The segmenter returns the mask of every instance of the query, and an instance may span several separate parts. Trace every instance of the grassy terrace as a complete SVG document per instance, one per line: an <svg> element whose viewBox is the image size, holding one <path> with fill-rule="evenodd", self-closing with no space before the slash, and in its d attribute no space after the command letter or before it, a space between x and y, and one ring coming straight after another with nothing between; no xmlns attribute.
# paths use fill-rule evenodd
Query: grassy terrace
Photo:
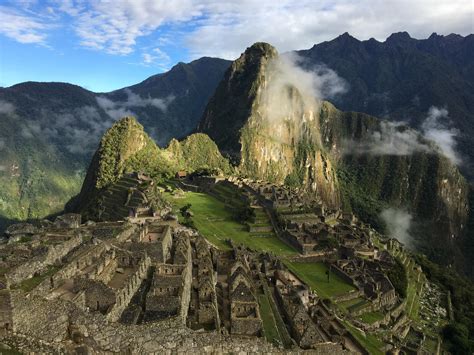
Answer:
<svg viewBox="0 0 474 355"><path fill-rule="evenodd" d="M380 355L384 353L379 349L385 344L372 334L364 333L353 326L347 321L342 321L348 331L358 340L371 355Z"/></svg>
<svg viewBox="0 0 474 355"><path fill-rule="evenodd" d="M272 310L268 299L266 295L262 294L258 296L260 312L263 323L264 330L266 339L270 342L277 344L282 344L282 340L280 336Z"/></svg>
<svg viewBox="0 0 474 355"><path fill-rule="evenodd" d="M383 319L384 318L384 314L378 311L374 311L376 312L371 312L365 313L359 316L359 319L363 322L367 324L372 324Z"/></svg>
<svg viewBox="0 0 474 355"><path fill-rule="evenodd" d="M358 297L350 300L339 302L338 301L338 305L342 306L344 309L349 310L349 308L350 308L356 305L361 304L361 305L366 303L367 302L364 298Z"/></svg>
<svg viewBox="0 0 474 355"><path fill-rule="evenodd" d="M224 240L231 239L236 242L244 244L254 249L265 251L272 252L278 255L289 255L296 254L296 251L281 241L274 235L271 234L265 237L257 237L253 236L247 231L245 226L233 220L231 212L226 207L224 203L209 195L201 193L185 192L183 197L176 197L170 194L164 195L172 204L176 212L180 208L188 203L192 205L191 210L194 215L192 219L198 231L217 247L224 250L230 250L229 246Z"/></svg>
<svg viewBox="0 0 474 355"><path fill-rule="evenodd" d="M297 275L309 286L318 293L319 296L323 298L330 298L334 296L338 296L354 290L356 289L352 286L333 273L330 273L330 278L328 283L326 272L328 269L326 265L322 263L313 263L297 262L285 261L286 266Z"/></svg>

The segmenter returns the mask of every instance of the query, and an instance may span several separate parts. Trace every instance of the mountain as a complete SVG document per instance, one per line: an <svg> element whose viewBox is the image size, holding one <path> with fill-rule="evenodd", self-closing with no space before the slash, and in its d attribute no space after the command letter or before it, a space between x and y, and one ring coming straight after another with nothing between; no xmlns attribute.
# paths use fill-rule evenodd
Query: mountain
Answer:
<svg viewBox="0 0 474 355"><path fill-rule="evenodd" d="M459 239L468 218L468 184L455 166L443 155L437 146L407 126L396 125L362 113L338 111L332 104L316 99L310 86L305 85L311 78L309 73L302 73L286 56L279 56L274 48L264 43L257 43L250 47L229 67L204 113L198 129L215 140L221 152L231 157L236 164L238 173L245 176L305 189L321 200L330 208L351 210L371 224L383 228L384 223L379 214L391 208L407 211L415 217L417 241L423 250L431 249L429 255L447 263L462 263Z"/></svg>
<svg viewBox="0 0 474 355"><path fill-rule="evenodd" d="M187 64L179 63L166 73L155 75L136 85L109 93L93 93L78 86L64 83L46 83L28 82L0 89L0 149L2 156L0 163L0 182L4 187L0 192L0 229L12 221L41 217L60 211L71 197L78 193L88 164L103 133L119 118L133 114L139 116L148 133L160 144L166 145L172 137L184 137L195 128L207 102L230 62L215 58L202 58Z"/></svg>
<svg viewBox="0 0 474 355"><path fill-rule="evenodd" d="M90 164L79 195L70 201L65 209L81 213L85 219L99 220L104 208L104 203L110 196L115 197L121 194L127 196L126 180L120 180L127 175L136 172L144 173L155 181L160 181L165 178L173 177L176 172L183 170L189 172L205 169L227 174L231 173L231 168L228 162L220 153L216 145L208 136L198 133L192 134L182 141L173 139L166 149L159 148L145 131L143 126L133 117L124 117L112 125L104 134ZM111 204L111 209L118 204Z"/></svg>
<svg viewBox="0 0 474 355"><path fill-rule="evenodd" d="M423 127L431 107L445 108L447 112L440 124L456 135L457 149L461 154L461 170L472 180L474 176L474 141L471 137L474 133L474 35L462 36L454 34L443 36L434 33L429 38L420 40L412 38L405 32L391 34L384 43L374 39L360 41L346 33L331 41L320 43L310 49L295 52L302 58L302 64L308 69L326 66L333 70L348 83L349 88L346 94L333 98L333 103L342 110L363 112L393 121L403 121L418 129Z"/></svg>

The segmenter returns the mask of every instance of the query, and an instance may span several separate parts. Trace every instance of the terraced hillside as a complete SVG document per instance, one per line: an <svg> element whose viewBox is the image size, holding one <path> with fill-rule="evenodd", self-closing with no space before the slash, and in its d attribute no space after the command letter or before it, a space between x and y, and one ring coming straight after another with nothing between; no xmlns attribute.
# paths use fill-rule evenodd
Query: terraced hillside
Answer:
<svg viewBox="0 0 474 355"><path fill-rule="evenodd" d="M123 176L116 182L107 188L101 196L99 203L99 220L110 221L114 221L123 220L127 217L134 216L138 217L151 215L155 212L146 206L155 206L155 210L164 209L165 203L158 190L154 185L152 180L143 180L136 174L129 174Z"/></svg>

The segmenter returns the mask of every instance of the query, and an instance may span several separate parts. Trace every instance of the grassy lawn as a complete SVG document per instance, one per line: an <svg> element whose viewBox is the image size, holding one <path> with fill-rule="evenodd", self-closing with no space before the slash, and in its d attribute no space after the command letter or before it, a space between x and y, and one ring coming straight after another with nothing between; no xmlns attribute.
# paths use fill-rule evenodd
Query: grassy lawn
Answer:
<svg viewBox="0 0 474 355"><path fill-rule="evenodd" d="M338 305L342 306L343 308L347 310L348 309L352 306L356 305L357 304L365 302L366 300L360 297L358 297L350 300L339 302L338 301Z"/></svg>
<svg viewBox="0 0 474 355"><path fill-rule="evenodd" d="M384 318L384 314L378 311L374 311L376 312L371 312L365 313L359 316L360 320L365 323L368 324L372 324L383 319Z"/></svg>
<svg viewBox="0 0 474 355"><path fill-rule="evenodd" d="M262 294L258 297L260 312L262 318L265 335L266 339L270 342L278 344L283 344L278 331L273 313L268 299L266 295Z"/></svg>
<svg viewBox="0 0 474 355"><path fill-rule="evenodd" d="M272 252L278 255L289 255L296 254L296 250L290 247L281 241L274 235L270 235L267 237L254 237L247 231L245 226L237 222L233 219L230 211L226 208L224 203L209 195L201 193L185 192L183 197L175 197L169 194L164 195L172 203L176 212L181 207L189 203L192 205L191 210L194 215L192 219L199 232L217 247L224 250L230 249L224 240L231 239L238 243L242 243L254 249L263 251ZM178 211L177 215L181 217Z"/></svg>
<svg viewBox="0 0 474 355"><path fill-rule="evenodd" d="M367 333L363 333L346 321L343 322L347 329L362 345L371 355L377 354L384 354L380 349L384 344L383 342L373 335Z"/></svg>
<svg viewBox="0 0 474 355"><path fill-rule="evenodd" d="M419 300L420 299L423 286L423 282L416 282L417 275L417 271L413 271L413 265L412 263L409 265L404 265L407 273L407 278L408 282L407 289L407 312L409 317L413 320L418 321L419 319L418 313L420 305Z"/></svg>
<svg viewBox="0 0 474 355"><path fill-rule="evenodd" d="M329 283L327 280L326 272L328 269L324 263L316 263L294 262L286 261L285 263L289 269L299 276L305 283L318 293L319 296L323 298L330 298L334 296L338 296L356 289L352 286L333 273L331 273Z"/></svg>

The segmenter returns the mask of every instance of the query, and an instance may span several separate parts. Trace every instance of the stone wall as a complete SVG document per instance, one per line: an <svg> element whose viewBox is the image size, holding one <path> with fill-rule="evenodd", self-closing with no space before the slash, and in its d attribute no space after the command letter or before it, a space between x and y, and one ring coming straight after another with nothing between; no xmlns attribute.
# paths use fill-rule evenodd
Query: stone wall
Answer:
<svg viewBox="0 0 474 355"><path fill-rule="evenodd" d="M231 336L227 336L214 332L195 332L182 326L180 321L176 319L140 325L127 325L107 322L103 316L99 314L88 313L68 306L66 302L58 300L49 301L41 298L32 299L27 302L18 295L18 308L16 316L17 324L15 331L0 335L0 340L5 343L14 344L24 353L35 353L39 350L43 353L76 353L77 349L89 349L88 353L106 354L104 353L159 354L192 353L224 354L229 353L280 353L287 352L276 348L262 339ZM48 320L48 314L54 319Z"/></svg>
<svg viewBox="0 0 474 355"><path fill-rule="evenodd" d="M362 297L364 294L362 291L358 290L354 291L352 291L345 293L341 295L332 297L334 302L341 302L348 301L354 299L358 297Z"/></svg>
<svg viewBox="0 0 474 355"><path fill-rule="evenodd" d="M186 324L187 314L188 316L189 305L191 298L192 271L192 262L191 247L188 238L187 240L188 250L187 255L188 253L187 263L184 270L182 275L183 277L183 285L182 292L180 296L180 309L179 313L183 321L183 324Z"/></svg>
<svg viewBox="0 0 474 355"><path fill-rule="evenodd" d="M33 296L28 298L20 291L12 291L13 321L13 331L19 333L49 342L57 343L66 339L67 335L69 320L69 315L73 306L57 300L48 300L38 297Z"/></svg>
<svg viewBox="0 0 474 355"><path fill-rule="evenodd" d="M338 265L331 264L330 270L345 281L350 284L357 288L358 288L353 279L346 273L337 266Z"/></svg>
<svg viewBox="0 0 474 355"><path fill-rule="evenodd" d="M129 239L132 234L136 231L137 227L137 226L133 224L128 224L130 225L126 225L125 229L115 236L116 239L120 242L124 242Z"/></svg>
<svg viewBox="0 0 474 355"><path fill-rule="evenodd" d="M263 328L261 318L239 318L233 317L231 320L231 333L233 334L250 335L257 336L261 335L262 329Z"/></svg>
<svg viewBox="0 0 474 355"><path fill-rule="evenodd" d="M107 247L104 243L100 243L97 245L91 245L83 246L82 249L77 250L77 254L73 257L72 261L67 264L58 271L52 276L44 281L34 289L34 292L39 293L46 292L59 285L65 280L74 278L80 271L83 268L93 264L103 253L107 251Z"/></svg>
<svg viewBox="0 0 474 355"><path fill-rule="evenodd" d="M82 243L82 237L80 234L76 234L68 240L58 245L49 246L47 253L44 255L37 257L30 261L24 263L8 273L6 276L8 284L11 285L16 284L24 280L32 277L44 271L48 266L52 265L63 258L65 256L72 250Z"/></svg>
<svg viewBox="0 0 474 355"><path fill-rule="evenodd" d="M149 257L145 257L139 264L136 272L130 275L122 288L116 292L116 303L112 308L107 315L107 319L110 321L118 321L122 313L128 305L130 301L133 296L137 291L141 284L144 278L147 276L148 270L151 265L151 260Z"/></svg>
<svg viewBox="0 0 474 355"><path fill-rule="evenodd" d="M0 333L4 331L9 330L12 326L12 307L11 302L10 291L6 289L2 289L1 291L0 289Z"/></svg>

